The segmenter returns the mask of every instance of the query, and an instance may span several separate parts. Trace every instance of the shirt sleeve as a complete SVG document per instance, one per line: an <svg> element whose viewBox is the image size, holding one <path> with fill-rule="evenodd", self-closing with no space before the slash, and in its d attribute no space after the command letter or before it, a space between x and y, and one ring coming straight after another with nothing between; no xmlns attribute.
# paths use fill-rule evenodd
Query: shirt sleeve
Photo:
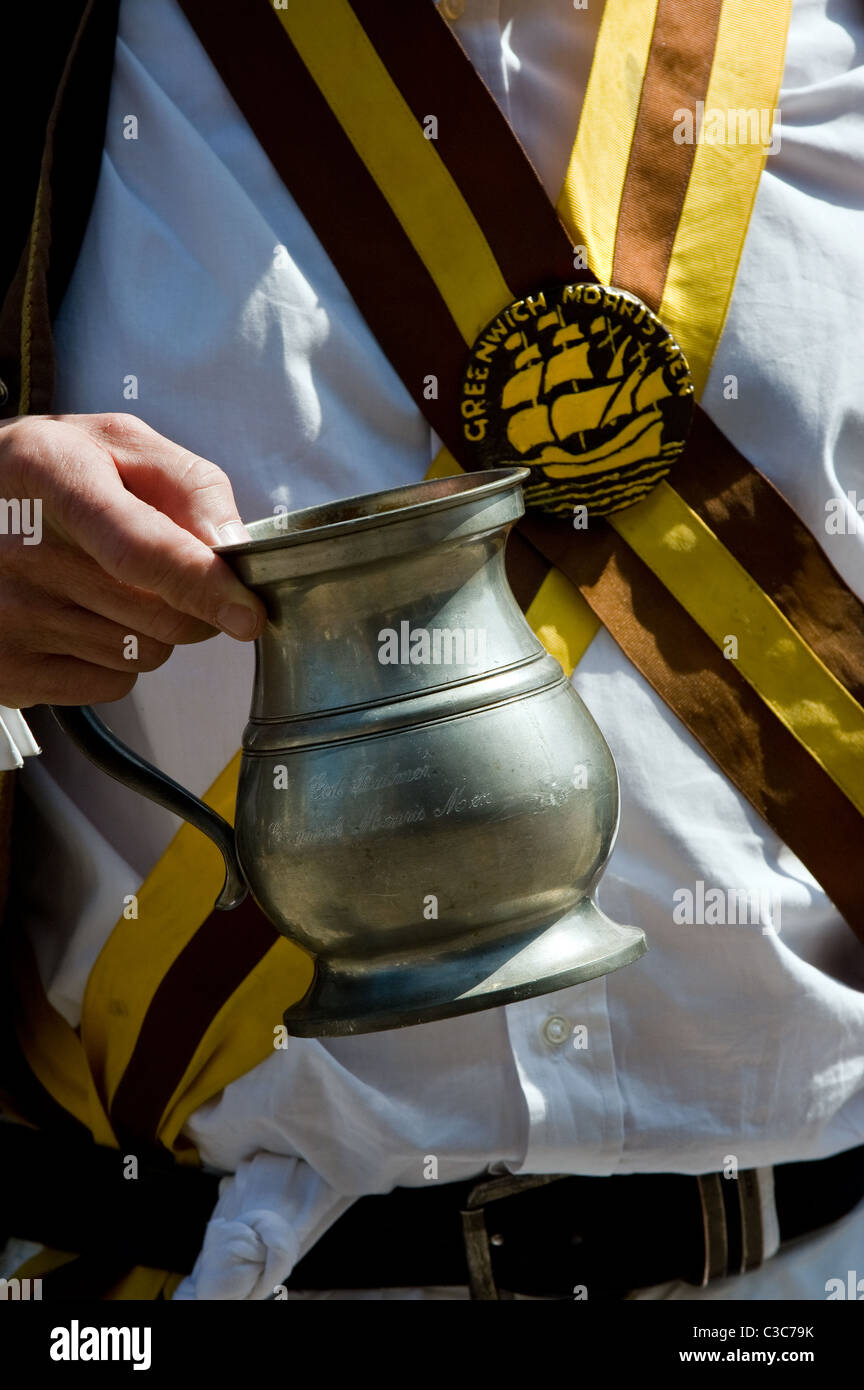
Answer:
<svg viewBox="0 0 864 1390"><path fill-rule="evenodd" d="M261 1152L240 1164L236 1173L221 1180L217 1204L208 1225L202 1247L192 1273L180 1283L174 1294L174 1300L262 1300L272 1297L278 1285L288 1278L297 1262L356 1199L337 1192L303 1159Z"/></svg>
<svg viewBox="0 0 864 1390"><path fill-rule="evenodd" d="M19 710L0 706L0 772L22 768L25 757L39 754L41 750Z"/></svg>

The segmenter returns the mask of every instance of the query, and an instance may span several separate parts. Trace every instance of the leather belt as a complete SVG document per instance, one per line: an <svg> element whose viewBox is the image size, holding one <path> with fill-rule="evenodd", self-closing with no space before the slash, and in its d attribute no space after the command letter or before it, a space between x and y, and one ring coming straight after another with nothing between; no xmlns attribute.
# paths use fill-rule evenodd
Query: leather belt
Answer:
<svg viewBox="0 0 864 1390"><path fill-rule="evenodd" d="M645 1174L592 1177L565 1175L497 1178L408 1189L358 1200L297 1265L285 1285L293 1289L449 1286L468 1286L474 1298L493 1299L515 1294L552 1298L622 1299L635 1289L675 1279L698 1285L756 1267L746 1229L749 1202L742 1193L756 1177L751 1169L727 1180L720 1175ZM864 1196L864 1150L863 1146L823 1160L786 1164L773 1168L774 1194L781 1244L835 1221L850 1212ZM719 1182L721 1214L714 1209L709 1195Z"/></svg>
<svg viewBox="0 0 864 1390"><path fill-rule="evenodd" d="M695 1285L752 1268L762 1258L754 1240L754 1172L727 1179L719 1175L646 1174L587 1177L568 1175L483 1177L462 1182L428 1184L360 1198L315 1244L284 1282L290 1289L468 1286L476 1299L494 1299L517 1293L534 1297L619 1299L636 1289L678 1278ZM218 1193L219 1176L167 1163L140 1160L136 1179L123 1176L129 1165L118 1150L63 1139L20 1124L0 1124L0 1233L82 1253L88 1271L143 1265L185 1273L191 1271ZM772 1172L781 1243L841 1219L864 1197L864 1145L826 1159L779 1165ZM43 1279L43 1297L81 1297L81 1268L66 1266ZM90 1296L99 1296L95 1274Z"/></svg>

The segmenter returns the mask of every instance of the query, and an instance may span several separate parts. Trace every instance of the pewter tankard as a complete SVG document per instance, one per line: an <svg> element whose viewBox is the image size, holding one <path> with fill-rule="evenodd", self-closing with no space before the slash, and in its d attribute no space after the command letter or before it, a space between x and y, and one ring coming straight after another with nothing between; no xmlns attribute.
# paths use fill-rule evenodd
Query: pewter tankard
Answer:
<svg viewBox="0 0 864 1390"><path fill-rule="evenodd" d="M198 826L220 845L227 877L217 907L235 907L248 889L276 929L315 957L311 988L284 1016L289 1034L333 1037L440 1019L545 993L604 974L640 957L646 948L642 930L614 923L598 909L591 896L612 848L618 822L618 782L611 751L568 679L528 626L507 582L503 560L508 529L523 512L521 486L528 470L509 468L429 481L249 523L250 541L217 550L268 608L269 622L256 644L256 670L249 723L245 730L234 829L196 798L124 747L90 709L54 709L60 723L100 767Z"/></svg>

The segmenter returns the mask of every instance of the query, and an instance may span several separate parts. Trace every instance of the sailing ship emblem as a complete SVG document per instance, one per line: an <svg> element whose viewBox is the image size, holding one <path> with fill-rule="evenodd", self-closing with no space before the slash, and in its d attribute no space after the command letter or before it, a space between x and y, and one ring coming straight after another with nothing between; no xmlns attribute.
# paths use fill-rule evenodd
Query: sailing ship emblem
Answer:
<svg viewBox="0 0 864 1390"><path fill-rule="evenodd" d="M528 464L536 474L524 487L526 504L548 512L572 515L575 506L584 505L591 515L609 514L642 499L668 472L684 445L693 409L693 386L682 350L651 310L632 294L593 284L572 284L544 290L508 305L483 331L474 344L462 384L460 409L465 442L481 467Z"/></svg>

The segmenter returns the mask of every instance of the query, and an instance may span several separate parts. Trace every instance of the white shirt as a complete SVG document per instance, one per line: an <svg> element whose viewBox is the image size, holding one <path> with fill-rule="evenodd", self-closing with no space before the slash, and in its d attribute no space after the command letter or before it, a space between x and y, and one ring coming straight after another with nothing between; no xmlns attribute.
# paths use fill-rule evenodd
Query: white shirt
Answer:
<svg viewBox="0 0 864 1390"><path fill-rule="evenodd" d="M827 1155L864 1142L864 951L808 872L725 778L603 631L582 658L573 681L611 745L621 776L621 833L598 897L606 913L644 928L651 949L642 960L611 975L552 995L449 1021L361 1038L294 1040L193 1115L187 1129L206 1163L233 1173L217 1215L259 1235L238 1255L235 1227L213 1222L206 1254L183 1296L265 1296L281 1259L282 1275L355 1195L422 1183L426 1156L437 1156L439 1180L467 1177L488 1167L590 1174L718 1170L732 1153L742 1168ZM86 239L57 324L57 411L133 410L163 434L216 461L228 472L244 519L422 478L435 446L428 427L378 347L316 238L265 157L173 0L123 0L102 172ZM825 500L863 486L861 394L864 291L864 69L853 67L864 29L852 0L795 4L782 93L782 143L763 174L729 316L702 404L727 435L784 493L858 595L864 597L863 537L826 534ZM34 879L28 921L51 1002L75 1024L88 970L124 905L177 830L174 818L98 773L59 735L39 723L44 758L29 758L23 779L56 844L51 883ZM556 198L564 176L602 7L580 11L555 0L468 0L454 28ZM237 749L251 692L251 650L222 637L177 652L104 715L136 748L200 795ZM753 926L677 925L674 893L698 883L762 894L782 906L779 934ZM124 116L137 116L138 140L124 139ZM726 375L739 379L738 399L723 399ZM587 1027L587 1048L570 1045L576 1024ZM123 398L128 376L137 378L138 399Z"/></svg>

